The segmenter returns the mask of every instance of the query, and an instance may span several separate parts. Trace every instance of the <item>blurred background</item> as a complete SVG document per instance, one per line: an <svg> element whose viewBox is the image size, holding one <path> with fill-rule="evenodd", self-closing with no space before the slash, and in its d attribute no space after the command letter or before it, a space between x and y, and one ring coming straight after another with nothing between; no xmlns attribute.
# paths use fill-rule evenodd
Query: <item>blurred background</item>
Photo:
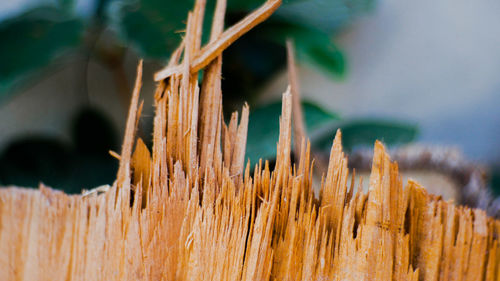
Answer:
<svg viewBox="0 0 500 281"><path fill-rule="evenodd" d="M307 128L316 155L327 155L336 128L342 128L347 151L351 152L372 146L375 139L380 139L392 148L413 146L452 149L462 152L467 167L481 167L486 185L500 192L500 16L500 2L492 0L399 1L395 0L286 0L272 17L231 46L223 55L223 89L225 114L238 109L248 100L251 109L247 155L253 164L260 157L272 160L275 156L281 95L287 86L285 38L292 37L295 43ZM180 0L6 0L0 4L0 185L38 186L40 182L72 193L113 182L118 162L108 154L109 150L119 151L138 58L145 58L144 86L141 95L145 102L139 134L149 143L153 115L152 98L155 86L151 75L163 66L181 38L186 16L194 1ZM229 0L225 26L233 24L261 4L262 0ZM207 0L206 37L215 1Z"/></svg>

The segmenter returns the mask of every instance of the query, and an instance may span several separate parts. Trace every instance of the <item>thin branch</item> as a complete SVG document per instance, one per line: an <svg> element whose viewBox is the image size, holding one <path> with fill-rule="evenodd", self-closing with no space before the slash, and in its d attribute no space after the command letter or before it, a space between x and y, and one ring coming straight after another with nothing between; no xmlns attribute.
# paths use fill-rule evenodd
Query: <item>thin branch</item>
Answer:
<svg viewBox="0 0 500 281"><path fill-rule="evenodd" d="M137 75L131 102L127 121L126 126L124 139L122 148L121 159L117 176L117 186L121 188L123 184L130 184L130 162L134 140L137 111L139 95L142 84L143 61L141 60L138 65L137 70Z"/></svg>
<svg viewBox="0 0 500 281"><path fill-rule="evenodd" d="M296 163L300 163L299 159L301 150L301 144L307 139L307 134L304 122L303 112L301 104L300 86L296 67L295 58L295 50L293 42L290 38L286 41L287 48L288 76L292 98L293 125L294 139L294 146L293 148L296 159Z"/></svg>
<svg viewBox="0 0 500 281"><path fill-rule="evenodd" d="M203 47L197 56L195 57L190 66L190 72L194 73L200 70L206 66L217 57L236 40L254 27L270 17L281 4L283 0L269 0L259 8L247 16L239 22L223 32L219 38ZM182 66L176 65L174 66L168 66L161 70L155 73L154 77L155 81L160 81L174 75L182 75Z"/></svg>

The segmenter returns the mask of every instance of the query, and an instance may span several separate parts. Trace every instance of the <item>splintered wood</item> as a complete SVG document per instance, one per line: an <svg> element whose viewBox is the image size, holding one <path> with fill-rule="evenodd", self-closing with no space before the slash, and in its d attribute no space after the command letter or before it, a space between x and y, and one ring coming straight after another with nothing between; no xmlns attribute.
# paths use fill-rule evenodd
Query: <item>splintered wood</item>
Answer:
<svg viewBox="0 0 500 281"><path fill-rule="evenodd" d="M312 186L313 162L310 156L310 144L306 142L297 150L300 154L298 163L291 163L292 99L290 87L284 95L275 169L262 161L252 168L244 159L249 109L245 106L240 115L235 112L227 125L223 121L221 83L221 52L227 45L220 47L218 41L233 42L223 30L225 1L217 1L211 39L206 47L201 47L201 26L206 2L197 1L193 12L189 14L184 42L173 55L168 67L168 77L163 71L156 91L153 142L151 152L141 139L135 139L142 68L140 64L126 128L117 180L106 193L83 196L65 194L43 186L36 190L11 187L0 190L0 280L500 280L499 221L487 217L484 211L457 206L426 193L424 188L411 181L403 185L396 163L391 162L382 143L376 142L368 193L363 193L360 183L353 183L342 148L340 131L333 142L328 168L322 182L319 198L315 197ZM269 1L246 21L254 24L274 10L281 1ZM197 71L205 67L203 81L199 82ZM246 30L241 23L237 30Z"/></svg>

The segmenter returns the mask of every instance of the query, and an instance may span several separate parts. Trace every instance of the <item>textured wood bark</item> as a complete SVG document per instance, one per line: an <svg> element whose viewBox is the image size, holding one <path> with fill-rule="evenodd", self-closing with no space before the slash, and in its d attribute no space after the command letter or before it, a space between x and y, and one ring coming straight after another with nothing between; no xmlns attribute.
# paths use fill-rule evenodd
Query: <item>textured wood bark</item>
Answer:
<svg viewBox="0 0 500 281"><path fill-rule="evenodd" d="M222 121L220 82L220 53L214 56L205 75L200 94L196 73L192 73L192 58L199 57L200 20L205 4L197 0L194 12L189 15L185 40L169 64L182 70L182 74L174 74L159 82L155 97L155 114L152 152L134 136L141 79L140 68L127 123L117 180L106 192L81 195L68 195L41 185L38 190L11 187L0 190L0 276L2 280L500 280L499 221L487 217L483 211L454 205L428 193L415 182L409 181L404 188L396 163L391 162L381 142L375 144L369 191L365 194L352 179L342 147L340 131L333 142L327 171L322 184L319 198L315 197L312 185L313 166L308 142L301 145L299 163L291 164L292 98L289 88L284 95L275 169L270 171L268 162L260 163L253 168L243 164L248 120L248 106L244 107L240 122L236 112L228 125ZM215 13L221 13L226 4L220 0ZM183 61L179 63L180 52L184 52ZM220 33L221 27L211 29Z"/></svg>

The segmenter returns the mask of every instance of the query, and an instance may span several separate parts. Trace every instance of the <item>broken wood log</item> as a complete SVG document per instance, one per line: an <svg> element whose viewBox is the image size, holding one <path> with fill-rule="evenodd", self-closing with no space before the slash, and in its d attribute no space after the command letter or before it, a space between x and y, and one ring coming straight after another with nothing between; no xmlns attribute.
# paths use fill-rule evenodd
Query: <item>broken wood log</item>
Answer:
<svg viewBox="0 0 500 281"><path fill-rule="evenodd" d="M0 189L0 276L2 280L500 280L499 221L487 216L484 211L455 205L429 193L415 181L403 183L397 164L391 161L382 143L376 141L368 189L365 194L350 174L339 131L332 145L327 171L323 179L319 197L315 196L312 186L313 163L308 142L302 142L298 164L291 164L292 96L290 88L284 93L276 167L271 171L268 162L259 162L254 168L244 162L248 109L245 105L239 121L236 113L227 125L222 118L222 95L220 88L220 52L216 51L208 66L215 75L205 75L200 84L196 72L207 64L196 66L206 49L197 47L200 20L204 7L203 1L196 1L195 11L188 16L187 33L179 51L174 53L170 66L180 69L167 78L161 75L156 94L152 152L135 135L141 77L140 65L126 129L120 160L120 168L113 186L83 195L68 195L41 185L37 190L14 187ZM273 11L278 1L267 1L263 14ZM219 0L218 7L225 7L225 0ZM183 50L182 63L178 61Z"/></svg>

